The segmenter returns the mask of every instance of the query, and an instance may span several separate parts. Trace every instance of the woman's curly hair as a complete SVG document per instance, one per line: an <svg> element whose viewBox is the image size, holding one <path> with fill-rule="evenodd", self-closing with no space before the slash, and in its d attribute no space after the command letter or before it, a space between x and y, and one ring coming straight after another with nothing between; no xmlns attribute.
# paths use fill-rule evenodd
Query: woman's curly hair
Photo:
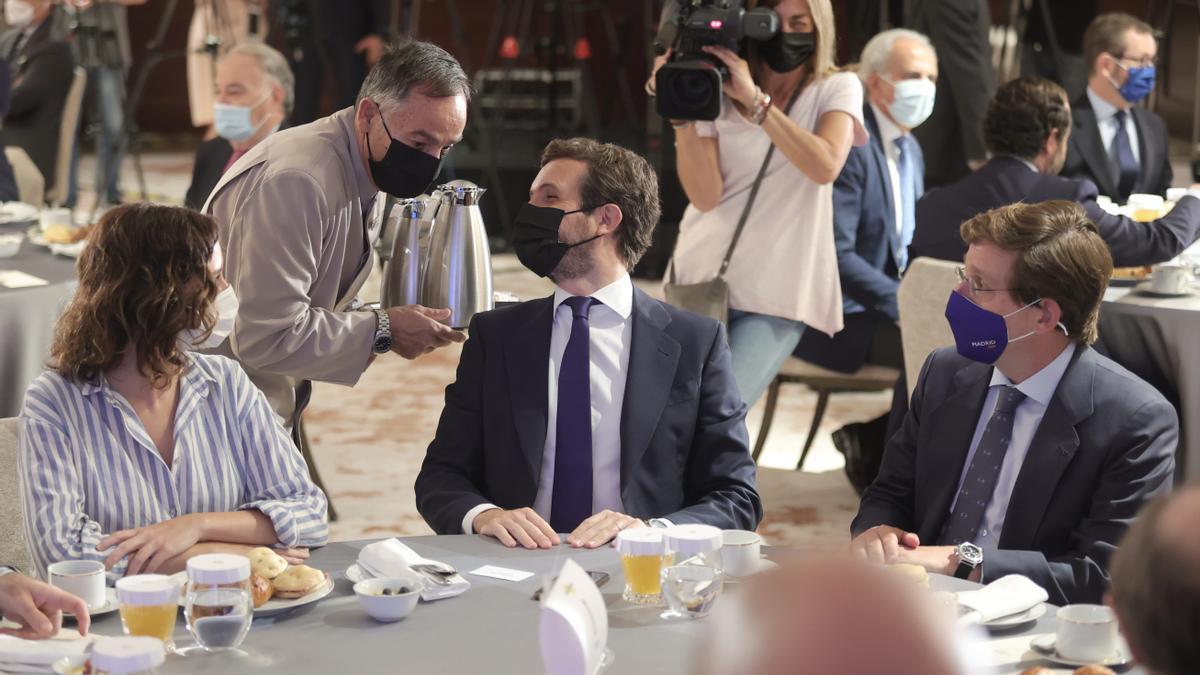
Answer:
<svg viewBox="0 0 1200 675"><path fill-rule="evenodd" d="M49 367L74 382L92 382L119 363L127 349L135 348L138 368L156 386L164 386L182 372L187 362L180 335L191 328L208 337L217 319L212 306L219 289L208 267L219 235L216 224L210 217L189 209L138 202L109 209L97 223L77 263L78 288L57 324Z"/></svg>

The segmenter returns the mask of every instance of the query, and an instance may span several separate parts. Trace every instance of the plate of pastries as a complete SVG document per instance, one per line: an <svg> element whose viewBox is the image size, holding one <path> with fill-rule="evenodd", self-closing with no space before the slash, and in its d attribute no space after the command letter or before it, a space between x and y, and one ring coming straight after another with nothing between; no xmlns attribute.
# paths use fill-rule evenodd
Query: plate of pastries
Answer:
<svg viewBox="0 0 1200 675"><path fill-rule="evenodd" d="M251 570L250 579L255 617L268 617L278 615L318 601L330 594L334 587L334 582L327 573L307 565L292 565L270 548L258 547L249 551L246 556L250 560ZM179 573L186 578L186 572ZM180 605L184 602L181 594Z"/></svg>
<svg viewBox="0 0 1200 675"><path fill-rule="evenodd" d="M1120 267L1114 268L1111 281L1119 285L1128 285L1149 279L1153 272L1152 266L1138 266L1136 267Z"/></svg>

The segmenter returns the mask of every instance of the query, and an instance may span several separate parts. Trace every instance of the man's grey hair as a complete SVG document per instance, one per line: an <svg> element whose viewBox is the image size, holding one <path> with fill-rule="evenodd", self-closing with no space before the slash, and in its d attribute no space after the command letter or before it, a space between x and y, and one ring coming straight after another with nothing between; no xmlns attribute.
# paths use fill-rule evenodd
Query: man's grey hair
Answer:
<svg viewBox="0 0 1200 675"><path fill-rule="evenodd" d="M368 72L359 91L356 103L367 97L380 105L384 102L399 103L414 89L427 96L438 98L461 95L469 101L471 96L470 80L457 60L449 53L433 43L416 40L407 40L387 46L379 61Z"/></svg>
<svg viewBox="0 0 1200 675"><path fill-rule="evenodd" d="M857 71L859 78L865 81L873 74L887 76L890 70L889 65L895 43L898 39L907 38L918 42L928 48L936 56L936 52L930 40L923 34L909 29L898 28L884 31L875 35L864 47Z"/></svg>
<svg viewBox="0 0 1200 675"><path fill-rule="evenodd" d="M282 88L284 92L284 109L285 117L291 114L294 104L295 77L284 56L279 51L259 41L251 40L239 44L231 49L223 56L222 60L237 54L249 56L256 60L267 78Z"/></svg>

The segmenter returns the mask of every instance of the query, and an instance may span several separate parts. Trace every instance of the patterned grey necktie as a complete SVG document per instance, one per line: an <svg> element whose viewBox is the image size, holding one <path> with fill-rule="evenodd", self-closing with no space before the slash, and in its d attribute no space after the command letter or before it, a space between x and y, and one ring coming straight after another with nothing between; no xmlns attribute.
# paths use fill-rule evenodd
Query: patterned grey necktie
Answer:
<svg viewBox="0 0 1200 675"><path fill-rule="evenodd" d="M992 496L1011 438L1016 407L1026 398L1022 392L1011 386L1003 386L997 397L995 407L973 456L956 499L954 510L941 538L941 543L953 545L973 541Z"/></svg>

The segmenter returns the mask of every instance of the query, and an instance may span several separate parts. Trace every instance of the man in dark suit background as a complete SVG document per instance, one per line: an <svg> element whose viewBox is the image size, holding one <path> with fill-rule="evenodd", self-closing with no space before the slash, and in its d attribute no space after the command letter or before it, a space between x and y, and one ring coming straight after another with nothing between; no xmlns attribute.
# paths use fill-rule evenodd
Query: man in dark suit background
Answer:
<svg viewBox="0 0 1200 675"><path fill-rule="evenodd" d="M995 84L988 33L991 18L988 3L983 0L913 0L909 6L907 26L929 37L939 55L941 70L935 106L930 120L915 132L926 158L925 184L927 188L952 183L983 163L987 156L982 133L982 120Z"/></svg>
<svg viewBox="0 0 1200 675"><path fill-rule="evenodd" d="M24 149L43 176L47 190L66 188L54 184L63 107L73 79L74 60L67 42L53 38L51 16L54 10L51 0L14 0L5 6L6 21L12 28L0 36L0 55L10 63L14 74L10 102L1 133L5 144Z"/></svg>
<svg viewBox="0 0 1200 675"><path fill-rule="evenodd" d="M1047 590L1052 604L1099 602L1107 588L1109 559L1142 503L1171 489L1179 422L1172 406L1150 386L1088 346L1095 340L1100 304L1112 271L1111 256L1081 206L1060 200L1033 204L1015 204L983 213L962 224L962 235L969 245L961 281L946 308L958 349L938 349L926 360L900 431L889 441L878 478L865 492L852 528L854 549L873 560L921 564L929 570L987 582L1012 573L1025 575Z"/></svg>
<svg viewBox="0 0 1200 675"><path fill-rule="evenodd" d="M226 170L245 153L284 125L294 101L294 77L284 56L276 50L260 42L251 41L236 46L223 56L217 67L214 125L217 136L200 144L196 152L191 183L185 197L185 206L200 210Z"/></svg>
<svg viewBox="0 0 1200 675"><path fill-rule="evenodd" d="M893 29L874 36L864 48L858 73L865 87L864 120L871 139L868 144L852 148L833 188L835 238L843 300L844 329L830 337L818 331L806 331L794 353L801 358L836 371L854 373L866 362L901 366L898 305L896 298L900 274L907 264L907 250L915 228L915 205L924 191L924 162L920 147L910 132L928 117L935 97L938 63L930 42L923 35L906 29Z"/></svg>
<svg viewBox="0 0 1200 675"><path fill-rule="evenodd" d="M1093 181L1101 193L1120 203L1126 202L1130 193L1148 193L1164 195L1174 179L1168 152L1169 137L1165 121L1156 114L1136 104L1145 99L1154 88L1157 45L1151 25L1126 14L1109 12L1094 18L1084 35L1084 55L1090 71L1086 93L1073 102L1074 126L1062 175Z"/></svg>
<svg viewBox="0 0 1200 675"><path fill-rule="evenodd" d="M982 212L1019 201L1034 202L1062 198L1080 203L1108 246L1118 267L1148 265L1173 259L1200 236L1200 199L1185 195L1167 215L1153 222L1137 222L1127 217L1109 214L1098 205L1096 187L1090 180L1056 176L1066 158L1072 116L1063 88L1042 78L1022 77L1000 86L990 105L985 122L985 135L993 158L982 168L952 185L928 191L918 203L916 215L917 226L909 252L910 259L925 256L960 262L967 248L959 233L961 223Z"/></svg>
<svg viewBox="0 0 1200 675"><path fill-rule="evenodd" d="M565 540L573 546L600 547L624 528L700 522L723 528L755 529L762 514L744 420L746 408L733 380L730 352L722 325L655 300L633 286L628 272L648 247L660 213L657 180L647 161L626 149L588 139L554 140L547 146L527 203L516 217L515 246L521 263L556 282L555 295L474 316L454 383L447 388L445 408L415 485L417 507L426 521L438 534L478 533L498 538L504 545L548 548L561 542L557 533L571 533Z"/></svg>

